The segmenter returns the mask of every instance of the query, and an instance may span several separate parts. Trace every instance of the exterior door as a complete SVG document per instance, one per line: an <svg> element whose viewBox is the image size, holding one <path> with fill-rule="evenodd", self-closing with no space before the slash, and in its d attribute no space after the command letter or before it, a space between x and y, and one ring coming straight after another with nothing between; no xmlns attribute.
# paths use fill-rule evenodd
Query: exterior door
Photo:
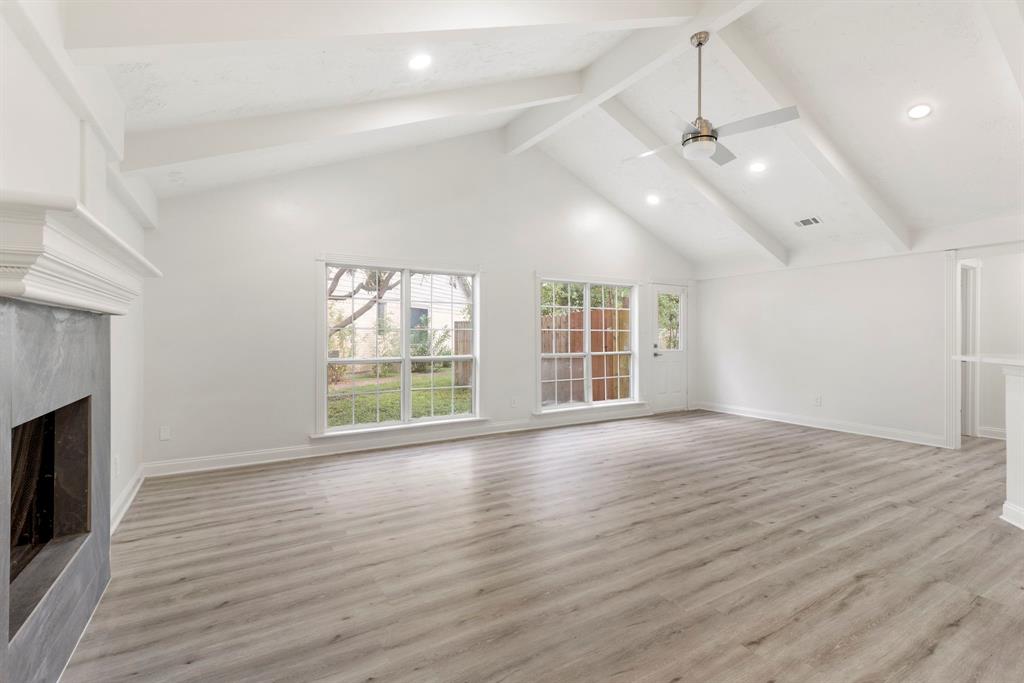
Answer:
<svg viewBox="0 0 1024 683"><path fill-rule="evenodd" d="M661 412L687 409L687 403L686 287L656 284L652 288L654 299L653 306L654 314L653 371L649 400L654 411Z"/></svg>

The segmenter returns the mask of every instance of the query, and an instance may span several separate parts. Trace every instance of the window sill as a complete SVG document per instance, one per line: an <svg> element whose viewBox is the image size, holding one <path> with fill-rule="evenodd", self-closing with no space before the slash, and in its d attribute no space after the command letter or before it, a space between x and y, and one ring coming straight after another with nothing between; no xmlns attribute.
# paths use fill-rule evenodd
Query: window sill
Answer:
<svg viewBox="0 0 1024 683"><path fill-rule="evenodd" d="M309 439L316 440L343 438L349 436L356 436L368 434L398 432L409 430L416 430L428 427L439 426L448 426L481 423L488 421L486 417L470 417L405 423L382 426L359 428L342 429L320 433L310 434Z"/></svg>
<svg viewBox="0 0 1024 683"><path fill-rule="evenodd" d="M626 401L604 402L596 404L558 408L542 409L533 411L533 416L540 416L569 413L608 410L614 408L636 407L637 408L648 408L647 401L631 400Z"/></svg>

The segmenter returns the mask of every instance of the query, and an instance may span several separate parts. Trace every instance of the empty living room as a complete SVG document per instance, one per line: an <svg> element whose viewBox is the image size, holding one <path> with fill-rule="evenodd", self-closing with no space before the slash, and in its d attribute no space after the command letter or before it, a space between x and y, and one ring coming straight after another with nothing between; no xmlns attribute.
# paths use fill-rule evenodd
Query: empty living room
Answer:
<svg viewBox="0 0 1024 683"><path fill-rule="evenodd" d="M0 531L0 683L1024 683L1024 0L0 0Z"/></svg>

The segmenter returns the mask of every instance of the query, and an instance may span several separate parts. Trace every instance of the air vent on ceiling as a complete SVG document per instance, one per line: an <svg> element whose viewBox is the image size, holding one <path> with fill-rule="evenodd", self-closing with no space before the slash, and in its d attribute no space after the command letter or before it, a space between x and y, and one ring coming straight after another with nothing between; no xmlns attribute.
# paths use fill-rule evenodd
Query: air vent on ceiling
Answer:
<svg viewBox="0 0 1024 683"><path fill-rule="evenodd" d="M795 225L798 227L807 227L820 224L823 222L819 217L812 216L807 218L806 218L795 221Z"/></svg>

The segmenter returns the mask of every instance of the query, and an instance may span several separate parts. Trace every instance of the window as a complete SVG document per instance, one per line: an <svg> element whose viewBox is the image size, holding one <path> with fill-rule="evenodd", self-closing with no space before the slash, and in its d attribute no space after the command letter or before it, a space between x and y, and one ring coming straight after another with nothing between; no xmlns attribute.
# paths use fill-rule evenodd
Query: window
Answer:
<svg viewBox="0 0 1024 683"><path fill-rule="evenodd" d="M540 389L542 409L579 406L602 402L634 400L633 343L635 317L633 313L633 287L628 286L544 280L540 284Z"/></svg>
<svg viewBox="0 0 1024 683"><path fill-rule="evenodd" d="M472 416L474 412L476 352L475 345L474 276L462 273L440 273L401 269L381 269L328 264L326 268L326 388L321 417L324 431Z"/></svg>
<svg viewBox="0 0 1024 683"><path fill-rule="evenodd" d="M679 350L680 295L676 294L660 292L658 296L658 344L661 349L670 350Z"/></svg>

